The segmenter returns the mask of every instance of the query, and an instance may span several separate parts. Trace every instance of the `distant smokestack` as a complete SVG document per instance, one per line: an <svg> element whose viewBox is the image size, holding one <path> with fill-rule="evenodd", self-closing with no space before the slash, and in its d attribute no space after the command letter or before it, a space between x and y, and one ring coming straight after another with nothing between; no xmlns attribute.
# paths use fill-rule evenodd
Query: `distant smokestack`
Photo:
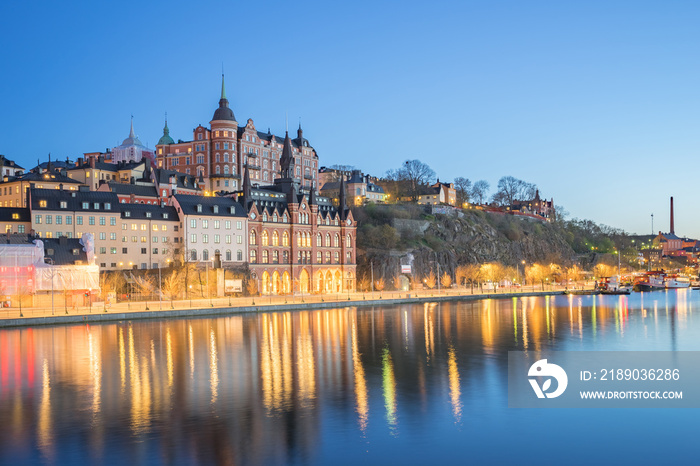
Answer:
<svg viewBox="0 0 700 466"><path fill-rule="evenodd" d="M673 197L671 197L670 200L670 232L671 234L675 234L674 227L674 206Z"/></svg>

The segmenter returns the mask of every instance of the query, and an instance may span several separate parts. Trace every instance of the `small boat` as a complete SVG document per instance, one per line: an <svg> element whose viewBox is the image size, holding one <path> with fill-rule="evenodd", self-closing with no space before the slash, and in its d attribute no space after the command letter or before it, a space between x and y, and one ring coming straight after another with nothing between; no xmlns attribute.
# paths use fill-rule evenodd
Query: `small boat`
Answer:
<svg viewBox="0 0 700 466"><path fill-rule="evenodd" d="M688 288L690 285L690 277L680 274L674 274L672 275L665 275L664 282L665 288L669 289Z"/></svg>
<svg viewBox="0 0 700 466"><path fill-rule="evenodd" d="M666 274L662 271L649 271L639 276L635 279L634 286L634 291L652 291L661 290L665 289L664 278Z"/></svg>
<svg viewBox="0 0 700 466"><path fill-rule="evenodd" d="M622 289L614 290L603 290L599 291L599 294L606 295L628 295L632 293L629 289L625 289L621 288Z"/></svg>
<svg viewBox="0 0 700 466"><path fill-rule="evenodd" d="M627 287L621 284L620 277L618 276L613 276L609 277L604 277L598 282L596 290L601 294L615 294L613 295L622 294L630 294L631 290Z"/></svg>

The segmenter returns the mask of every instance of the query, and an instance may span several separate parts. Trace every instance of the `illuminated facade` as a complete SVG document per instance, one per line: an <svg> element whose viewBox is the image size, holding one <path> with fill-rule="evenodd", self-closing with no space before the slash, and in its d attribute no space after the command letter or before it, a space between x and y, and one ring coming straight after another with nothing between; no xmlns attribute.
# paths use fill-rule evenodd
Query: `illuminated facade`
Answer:
<svg viewBox="0 0 700 466"><path fill-rule="evenodd" d="M346 206L344 193L340 198L340 207L334 207L330 198L316 196L314 190L303 191L293 176L297 169L289 135L284 140L281 161L281 175L272 185L253 188L247 171L244 176L243 189L237 197L248 213L248 260L252 278L257 282L260 291L264 294L313 293L337 293L355 290L356 276L356 225L351 212Z"/></svg>
<svg viewBox="0 0 700 466"><path fill-rule="evenodd" d="M220 191L229 192L241 189L241 181L245 172L250 172L249 176L254 184L264 184L273 182L279 175L280 163L284 139L267 132L261 132L256 129L252 119L248 119L244 126L239 126L227 99L222 76L221 99L208 128L200 125L193 130L193 141L175 142L170 136L166 120L164 133L156 147L156 167L172 170L202 178L205 191L215 192ZM317 184L318 157L314 149L303 136L303 132L300 125L295 138L290 140L290 146L296 161L295 170L292 175L299 186L309 189Z"/></svg>

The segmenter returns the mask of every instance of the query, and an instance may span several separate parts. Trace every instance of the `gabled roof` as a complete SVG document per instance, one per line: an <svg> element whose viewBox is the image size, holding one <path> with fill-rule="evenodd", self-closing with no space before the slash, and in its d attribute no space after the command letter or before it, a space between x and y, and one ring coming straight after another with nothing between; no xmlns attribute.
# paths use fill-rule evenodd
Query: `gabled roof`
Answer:
<svg viewBox="0 0 700 466"><path fill-rule="evenodd" d="M171 176L176 176L176 187L181 189L198 190L201 189L195 186L196 176L183 173L177 171L159 168L155 168L154 171L156 181L158 185L169 185Z"/></svg>
<svg viewBox="0 0 700 466"><path fill-rule="evenodd" d="M69 184L77 184L75 185L84 184L79 181L75 180L57 172L47 173L43 173L29 172L15 178L13 181L19 180L23 181L34 182L51 182Z"/></svg>

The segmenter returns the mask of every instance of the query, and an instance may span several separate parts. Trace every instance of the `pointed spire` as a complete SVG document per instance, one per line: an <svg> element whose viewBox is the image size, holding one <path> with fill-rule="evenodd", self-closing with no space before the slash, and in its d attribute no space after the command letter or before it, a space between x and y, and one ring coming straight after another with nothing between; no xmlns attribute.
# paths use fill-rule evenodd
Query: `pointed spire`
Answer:
<svg viewBox="0 0 700 466"><path fill-rule="evenodd" d="M251 185L249 173L249 169L246 168L244 174L243 184L242 188L243 194L243 200L244 206L250 199L251 201Z"/></svg>
<svg viewBox="0 0 700 466"><path fill-rule="evenodd" d="M316 200L316 187L315 182L313 182L310 190L309 199L309 205L314 205L317 203Z"/></svg>
<svg viewBox="0 0 700 466"><path fill-rule="evenodd" d="M212 120L223 120L236 121L235 116L233 112L229 107L229 103L226 97L224 75L222 71L222 78L221 97L219 103L219 108L215 111L214 116Z"/></svg>
<svg viewBox="0 0 700 466"><path fill-rule="evenodd" d="M135 138L134 130L133 125L133 115L131 115L131 119L130 132L129 137L131 138Z"/></svg>
<svg viewBox="0 0 700 466"><path fill-rule="evenodd" d="M303 145L303 132L301 124L301 118L299 118L299 124L297 132L297 138L298 136L300 146Z"/></svg>
<svg viewBox="0 0 700 466"><path fill-rule="evenodd" d="M294 168L294 158L292 152L291 144L291 140L289 137L288 132L286 132L284 141L283 146L283 151L280 160L281 176L283 177L294 178L293 166Z"/></svg>
<svg viewBox="0 0 700 466"><path fill-rule="evenodd" d="M341 177L339 191L339 203L338 210L341 220L345 220L346 199L346 195L345 176L341 174Z"/></svg>
<svg viewBox="0 0 700 466"><path fill-rule="evenodd" d="M223 68L223 64L222 67L222 83L221 94L221 98L222 100L226 100L225 86Z"/></svg>

